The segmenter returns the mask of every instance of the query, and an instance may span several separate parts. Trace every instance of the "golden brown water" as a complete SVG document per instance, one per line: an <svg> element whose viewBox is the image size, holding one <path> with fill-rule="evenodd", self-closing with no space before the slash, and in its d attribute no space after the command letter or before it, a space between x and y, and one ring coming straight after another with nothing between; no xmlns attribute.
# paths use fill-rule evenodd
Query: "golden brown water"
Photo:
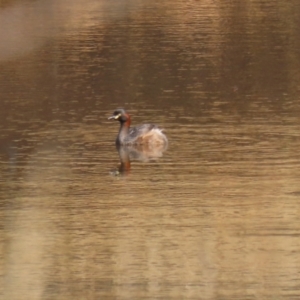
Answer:
<svg viewBox="0 0 300 300"><path fill-rule="evenodd" d="M105 1L57 0L41 1L5 1L0 7L0 225L0 293L2 299L237 299L299 299L300 272L300 221L299 151L300 73L299 5L296 0L288 2L268 1L180 1ZM155 122L164 128L170 141L166 152L117 151L114 144L119 124L106 120L116 107L126 107L132 116L133 125L145 122ZM119 154L123 163L120 168Z"/></svg>

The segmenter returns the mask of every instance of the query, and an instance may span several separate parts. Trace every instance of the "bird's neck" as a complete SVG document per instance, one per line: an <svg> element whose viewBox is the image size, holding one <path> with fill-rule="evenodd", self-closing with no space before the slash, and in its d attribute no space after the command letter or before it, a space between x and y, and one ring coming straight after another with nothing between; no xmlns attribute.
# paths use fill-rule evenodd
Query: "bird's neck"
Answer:
<svg viewBox="0 0 300 300"><path fill-rule="evenodd" d="M129 119L125 122L121 122L118 136L117 140L117 144L123 144L125 140L128 135L130 126L130 119Z"/></svg>

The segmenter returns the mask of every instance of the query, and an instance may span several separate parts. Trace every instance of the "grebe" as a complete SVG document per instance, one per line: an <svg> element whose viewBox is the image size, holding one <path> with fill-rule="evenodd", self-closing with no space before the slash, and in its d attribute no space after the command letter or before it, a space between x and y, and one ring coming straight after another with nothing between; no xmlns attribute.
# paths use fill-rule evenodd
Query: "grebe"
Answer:
<svg viewBox="0 0 300 300"><path fill-rule="evenodd" d="M114 119L120 121L120 129L116 141L116 145L145 145L145 144L153 146L158 146L167 145L168 141L166 135L162 131L157 125L151 124L143 124L136 127L130 128L131 120L130 115L123 109L118 109L114 111L112 116L107 119Z"/></svg>

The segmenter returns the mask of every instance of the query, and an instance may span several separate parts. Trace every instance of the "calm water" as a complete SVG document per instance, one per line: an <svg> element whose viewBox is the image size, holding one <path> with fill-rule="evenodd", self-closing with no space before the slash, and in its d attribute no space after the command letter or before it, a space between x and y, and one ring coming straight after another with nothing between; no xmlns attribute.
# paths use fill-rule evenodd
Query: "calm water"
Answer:
<svg viewBox="0 0 300 300"><path fill-rule="evenodd" d="M41 0L37 1L3 1L0 7L0 291L2 299L169 299L300 299L300 184L300 118L300 1L251 0L199 1L168 0L162 1ZM150 151L146 149L116 149L114 143L119 125L107 119L116 107L125 107L132 115L133 123L154 122L164 128L170 142L167 151Z"/></svg>

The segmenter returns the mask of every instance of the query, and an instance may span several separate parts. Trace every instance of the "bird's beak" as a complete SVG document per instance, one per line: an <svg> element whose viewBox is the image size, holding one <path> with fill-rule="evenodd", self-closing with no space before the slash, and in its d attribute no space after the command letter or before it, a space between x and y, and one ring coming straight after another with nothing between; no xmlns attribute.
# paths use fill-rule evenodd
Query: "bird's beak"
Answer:
<svg viewBox="0 0 300 300"><path fill-rule="evenodd" d="M122 115L120 114L116 115L114 115L109 117L108 120L115 119L116 120Z"/></svg>

